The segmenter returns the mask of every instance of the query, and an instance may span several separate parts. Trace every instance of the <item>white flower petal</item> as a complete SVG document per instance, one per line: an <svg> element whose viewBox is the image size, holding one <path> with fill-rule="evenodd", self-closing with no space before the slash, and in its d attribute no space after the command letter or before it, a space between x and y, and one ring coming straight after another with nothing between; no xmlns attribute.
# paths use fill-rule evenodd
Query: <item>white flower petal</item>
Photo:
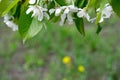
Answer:
<svg viewBox="0 0 120 80"><path fill-rule="evenodd" d="M90 21L90 17L85 11L84 17L89 21Z"/></svg>
<svg viewBox="0 0 120 80"><path fill-rule="evenodd" d="M38 15L38 20L41 21L43 20L43 16Z"/></svg>
<svg viewBox="0 0 120 80"><path fill-rule="evenodd" d="M83 17L84 13L82 10L78 12L77 15L79 18Z"/></svg>
<svg viewBox="0 0 120 80"><path fill-rule="evenodd" d="M104 21L104 18L102 16L99 22L100 23Z"/></svg>
<svg viewBox="0 0 120 80"><path fill-rule="evenodd" d="M17 25L11 21L7 21L6 24L8 27L12 28L13 32L14 31L18 30L18 25Z"/></svg>
<svg viewBox="0 0 120 80"><path fill-rule="evenodd" d="M18 25L17 25L13 23L13 28L12 26L13 31L17 31L18 29Z"/></svg>
<svg viewBox="0 0 120 80"><path fill-rule="evenodd" d="M44 15L49 21L50 17L48 14L49 13L44 12Z"/></svg>
<svg viewBox="0 0 120 80"><path fill-rule="evenodd" d="M70 5L69 7L71 12L78 12L78 8L73 5Z"/></svg>
<svg viewBox="0 0 120 80"><path fill-rule="evenodd" d="M28 14L34 10L36 8L33 6L29 6L29 7L26 12L26 14Z"/></svg>
<svg viewBox="0 0 120 80"><path fill-rule="evenodd" d="M71 16L70 12L68 15L67 13L67 18L68 24L73 24L72 14Z"/></svg>
<svg viewBox="0 0 120 80"><path fill-rule="evenodd" d="M99 12L100 10L100 8L99 8L95 11Z"/></svg>
<svg viewBox="0 0 120 80"><path fill-rule="evenodd" d="M106 5L105 3L105 7L110 5L109 4L108 2Z"/></svg>
<svg viewBox="0 0 120 80"><path fill-rule="evenodd" d="M61 17L60 25L63 25L65 21L66 17L66 14L62 14Z"/></svg>
<svg viewBox="0 0 120 80"><path fill-rule="evenodd" d="M55 9L50 9L49 11L50 15L54 13L55 11Z"/></svg>
<svg viewBox="0 0 120 80"><path fill-rule="evenodd" d="M49 9L44 8L39 6L40 9L42 9L42 11L47 11Z"/></svg>
<svg viewBox="0 0 120 80"><path fill-rule="evenodd" d="M35 4L36 0L29 0L29 4Z"/></svg>
<svg viewBox="0 0 120 80"><path fill-rule="evenodd" d="M30 17L37 17L39 21L42 21L44 17L44 16L48 19L49 19L49 15L46 13L44 13L48 10L47 9L42 7L38 5L32 5L34 6L29 6L28 11L27 9L26 14L30 14L28 13L33 12L32 16Z"/></svg>
<svg viewBox="0 0 120 80"><path fill-rule="evenodd" d="M111 14L112 16L112 11L113 11L111 6L108 4L110 3L106 4L103 10L102 9L101 18L99 22L100 22L100 23L104 21L104 18L110 18ZM100 8L98 8L97 11L98 13L100 10Z"/></svg>
<svg viewBox="0 0 120 80"><path fill-rule="evenodd" d="M62 10L66 8L67 8L67 6L64 6L60 7Z"/></svg>
<svg viewBox="0 0 120 80"><path fill-rule="evenodd" d="M9 16L7 13L4 17L4 23L9 27L13 29L13 31L14 31L18 30L18 25L17 25L13 22L14 18L13 16Z"/></svg>
<svg viewBox="0 0 120 80"><path fill-rule="evenodd" d="M64 10L64 14L68 14L70 11L68 7Z"/></svg>
<svg viewBox="0 0 120 80"><path fill-rule="evenodd" d="M112 14L112 7L110 6L108 6L104 8L102 12L102 17L105 18L109 18Z"/></svg>
<svg viewBox="0 0 120 80"><path fill-rule="evenodd" d="M61 8L57 8L59 9L56 9L55 14L55 16L59 16L61 12Z"/></svg>
<svg viewBox="0 0 120 80"><path fill-rule="evenodd" d="M96 20L96 17L91 19L88 21L92 23Z"/></svg>
<svg viewBox="0 0 120 80"><path fill-rule="evenodd" d="M43 20L43 11L41 10L39 10L38 15L39 13L38 18L38 20L41 21Z"/></svg>
<svg viewBox="0 0 120 80"><path fill-rule="evenodd" d="M4 17L4 22L6 22L10 20L13 20L15 18L13 16L9 16L7 13Z"/></svg>
<svg viewBox="0 0 120 80"><path fill-rule="evenodd" d="M11 21L7 21L5 24L9 27L11 28L12 24L11 25Z"/></svg>
<svg viewBox="0 0 120 80"><path fill-rule="evenodd" d="M41 14L40 10L36 7L33 11L32 17L37 16L39 15L37 14Z"/></svg>
<svg viewBox="0 0 120 80"><path fill-rule="evenodd" d="M89 21L90 21L90 17L86 11L82 9L83 10L80 10L77 14L77 15L79 18L84 17Z"/></svg>

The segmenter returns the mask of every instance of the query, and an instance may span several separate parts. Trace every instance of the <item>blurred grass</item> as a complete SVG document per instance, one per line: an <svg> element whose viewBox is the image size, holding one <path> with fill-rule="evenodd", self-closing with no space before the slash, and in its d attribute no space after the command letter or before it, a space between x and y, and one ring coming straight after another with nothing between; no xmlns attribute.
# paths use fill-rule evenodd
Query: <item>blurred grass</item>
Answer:
<svg viewBox="0 0 120 80"><path fill-rule="evenodd" d="M62 27L57 24L51 24L46 28L48 29L43 29L39 34L32 39L28 40L25 44L22 43L22 39L18 33L19 32L13 32L3 24L2 20L0 20L0 72L0 80L119 80L120 78L119 76L120 72L120 63L119 65L120 57L120 45L119 41L120 37L120 31L119 26L120 24L117 17L115 16L111 19L107 20L102 24L103 28L102 32L99 35L95 34L96 26L92 24L86 23L86 36L84 37L79 34L75 27L70 26L66 25ZM62 64L62 60L64 56L69 56L71 59L71 63L68 65ZM84 66L85 70L84 72L79 72L78 70L78 66L80 65Z"/></svg>

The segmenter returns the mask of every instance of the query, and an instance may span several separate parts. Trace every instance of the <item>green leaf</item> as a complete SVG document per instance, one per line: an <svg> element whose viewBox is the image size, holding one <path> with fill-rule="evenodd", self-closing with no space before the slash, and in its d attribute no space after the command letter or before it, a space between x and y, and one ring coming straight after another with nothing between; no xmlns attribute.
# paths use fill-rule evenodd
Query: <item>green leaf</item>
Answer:
<svg viewBox="0 0 120 80"><path fill-rule="evenodd" d="M51 9L55 7L55 2L53 1L48 4L48 9Z"/></svg>
<svg viewBox="0 0 120 80"><path fill-rule="evenodd" d="M23 38L25 37L30 26L32 21L31 14L28 14L27 16L26 11L25 9L24 12L20 15L19 24L19 32Z"/></svg>
<svg viewBox="0 0 120 80"><path fill-rule="evenodd" d="M100 24L98 24L98 27L96 33L99 34L101 32L102 28Z"/></svg>
<svg viewBox="0 0 120 80"><path fill-rule="evenodd" d="M67 1L65 0L54 0L61 6L67 5Z"/></svg>
<svg viewBox="0 0 120 80"><path fill-rule="evenodd" d="M111 4L113 9L116 14L120 17L120 0L110 0L110 4Z"/></svg>
<svg viewBox="0 0 120 80"><path fill-rule="evenodd" d="M26 40L33 37L39 33L43 27L43 23L39 21L38 20L37 18L33 18L32 22L28 31L27 32L26 36L25 36L24 40Z"/></svg>
<svg viewBox="0 0 120 80"><path fill-rule="evenodd" d="M3 16L11 10L19 1L20 0L2 0L0 3L0 16Z"/></svg>
<svg viewBox="0 0 120 80"><path fill-rule="evenodd" d="M85 36L84 25L83 18L79 18L78 19L77 14L74 14L75 19L74 20L77 30L84 36ZM76 0L75 3L76 6L82 8L83 8L87 5L88 1L89 0Z"/></svg>
<svg viewBox="0 0 120 80"><path fill-rule="evenodd" d="M89 0L87 6L87 8L98 8L98 7L100 4L101 0Z"/></svg>
<svg viewBox="0 0 120 80"><path fill-rule="evenodd" d="M75 3L76 6L82 8L84 8L88 2L88 0L76 0Z"/></svg>
<svg viewBox="0 0 120 80"><path fill-rule="evenodd" d="M19 31L21 35L23 38L24 43L27 39L28 39L33 37L39 33L43 26L42 22L38 21L38 19L36 18L31 18L31 14L26 14L24 11L23 14L21 14L19 21ZM26 11L26 10L25 9L25 11Z"/></svg>
<svg viewBox="0 0 120 80"><path fill-rule="evenodd" d="M22 13L28 4L29 2L29 0L22 0L24 1L20 4L22 4L21 7L21 13Z"/></svg>
<svg viewBox="0 0 120 80"><path fill-rule="evenodd" d="M85 36L84 25L83 18L78 18L76 14L74 14L75 19L74 20L77 30L84 36Z"/></svg>

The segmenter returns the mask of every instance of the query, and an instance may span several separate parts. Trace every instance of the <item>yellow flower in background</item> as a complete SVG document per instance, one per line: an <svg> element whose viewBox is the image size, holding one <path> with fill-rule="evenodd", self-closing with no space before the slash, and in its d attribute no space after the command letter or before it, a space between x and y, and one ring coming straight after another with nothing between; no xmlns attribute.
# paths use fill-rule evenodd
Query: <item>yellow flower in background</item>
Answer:
<svg viewBox="0 0 120 80"><path fill-rule="evenodd" d="M65 56L62 61L64 64L69 64L71 62L71 58L69 56Z"/></svg>
<svg viewBox="0 0 120 80"><path fill-rule="evenodd" d="M79 66L78 67L78 71L80 72L84 72L85 71L85 67L81 65Z"/></svg>

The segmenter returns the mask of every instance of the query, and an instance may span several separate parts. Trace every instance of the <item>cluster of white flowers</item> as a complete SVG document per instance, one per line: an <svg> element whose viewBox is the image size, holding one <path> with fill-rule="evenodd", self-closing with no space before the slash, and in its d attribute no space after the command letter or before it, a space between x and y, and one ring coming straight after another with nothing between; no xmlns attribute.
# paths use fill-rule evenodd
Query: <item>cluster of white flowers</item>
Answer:
<svg viewBox="0 0 120 80"><path fill-rule="evenodd" d="M77 15L79 18L84 17L86 17L89 22L90 18L90 17L87 12L83 9L75 7L74 4L73 5L65 6L63 6L59 8L54 9L50 9L49 12L50 14L55 13L55 16L60 16L61 14L61 19L60 24L63 25L65 21L66 19L68 23L68 24L72 24L73 22L73 21L72 13L77 13Z"/></svg>
<svg viewBox="0 0 120 80"><path fill-rule="evenodd" d="M96 17L91 19L90 18L89 14L87 13L86 8L79 8L74 5L74 2L72 2L72 5L58 7L56 8L49 9L49 12L48 9L43 7L39 5L40 0L29 0L29 8L27 9L26 14L28 14L32 12L32 16L30 17L34 17L38 18L39 21L42 21L44 18L45 16L49 21L50 17L48 14L48 11L50 15L54 13L56 17L57 16L60 16L61 18L60 25L62 25L66 22L65 21L69 24L72 24L74 22L73 19L76 19L72 16L74 12L75 13L76 13L78 18L84 18L82 17L86 18L89 22L94 22L96 19ZM107 3L101 13L101 18L99 22L99 23L103 22L105 18L110 18L110 17L112 14L112 7L108 4ZM13 22L14 17L13 16L5 15L4 17L4 21L8 27L10 27L14 30L12 31L18 30L18 26ZM98 13L101 11L99 7L97 10L97 14ZM53 0L48 0L51 1Z"/></svg>
<svg viewBox="0 0 120 80"><path fill-rule="evenodd" d="M38 5L39 2L39 0L30 0L29 3L30 5L27 11L26 11L26 14L29 14L30 12L33 12L32 17L38 17L38 19L39 21L42 21L45 16L49 20L50 18L47 12L47 9L46 8L44 8ZM35 3L36 3L36 4ZM35 4L35 5L34 5Z"/></svg>
<svg viewBox="0 0 120 80"><path fill-rule="evenodd" d="M73 22L72 12L73 13L77 13L77 15L79 18L83 17L87 18L88 22L90 20L90 16L88 14L85 9L78 8L74 6L74 3L73 5L65 6L60 7L55 9L50 9L49 11L50 15L55 12L55 16L61 16L61 19L60 24L63 25L65 21L65 20L69 23L67 24L72 24ZM26 14L30 14L28 13L33 12L32 17L33 17L37 16L39 21L42 21L44 16L48 19L50 18L48 14L46 13L47 9L42 7L38 5L36 5L39 1L40 0L30 0L29 3L30 5L27 11L26 10ZM31 5L31 4L35 4L35 5Z"/></svg>
<svg viewBox="0 0 120 80"><path fill-rule="evenodd" d="M73 22L74 17L72 17L73 12L74 13L77 13L77 16L80 18L84 17L90 22L92 22L96 20L96 18L90 19L90 17L88 13L87 13L85 8L83 9L79 8L74 6L74 3L71 5L58 7L54 9L50 9L49 11L50 15L54 13L55 13L55 16L60 16L61 18L60 25L63 25L65 21L65 20L69 23L67 24L72 24ZM48 19L50 18L46 11L47 11L47 9L42 7L38 5L37 6L36 4L40 3L39 2L39 0L30 0L29 3L30 4L29 9L25 12L28 14L31 12L33 12L32 17L33 17L37 16L39 21L42 21L44 16ZM107 3L102 11L101 16L101 18L99 22L100 23L104 21L104 18L109 18L111 16L112 12L112 7L108 4ZM97 12L100 12L100 8L99 9L98 7ZM35 4L36 5L34 5L31 4Z"/></svg>
<svg viewBox="0 0 120 80"><path fill-rule="evenodd" d="M4 22L8 27L12 28L13 32L14 31L18 30L18 25L13 22L14 17L13 16L9 16L8 14L4 16Z"/></svg>

